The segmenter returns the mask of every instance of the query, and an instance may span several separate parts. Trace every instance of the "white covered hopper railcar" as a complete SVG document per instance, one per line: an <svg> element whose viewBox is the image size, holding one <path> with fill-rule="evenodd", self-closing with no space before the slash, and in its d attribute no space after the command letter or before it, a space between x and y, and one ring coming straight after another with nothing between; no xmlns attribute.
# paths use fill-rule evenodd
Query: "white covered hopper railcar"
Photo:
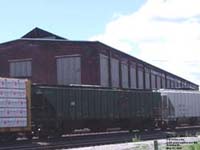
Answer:
<svg viewBox="0 0 200 150"><path fill-rule="evenodd" d="M190 125L194 124L198 124L198 123L200 120L200 92L198 91L178 90L171 90L161 89L156 91L161 93L162 100L161 103L161 113L162 123L167 123L165 124L176 126L182 124L190 124Z"/></svg>

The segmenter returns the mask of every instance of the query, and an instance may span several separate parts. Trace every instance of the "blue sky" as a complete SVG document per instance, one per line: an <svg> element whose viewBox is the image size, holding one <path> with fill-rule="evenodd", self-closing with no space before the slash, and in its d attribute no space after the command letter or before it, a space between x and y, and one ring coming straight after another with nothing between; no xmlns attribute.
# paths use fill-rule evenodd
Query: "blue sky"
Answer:
<svg viewBox="0 0 200 150"><path fill-rule="evenodd" d="M146 0L101 0L99 1L89 0L33 0L34 1L25 0L0 0L0 16L1 20L0 37L0 42L8 41L9 40L18 38L36 26L52 32L70 39L75 40L86 40L90 37L97 34L103 32L105 25L119 14L129 14L137 10Z"/></svg>
<svg viewBox="0 0 200 150"><path fill-rule="evenodd" d="M31 0L1 0L0 3L0 43L19 38L35 27L41 28L71 40L97 40L109 45L161 68L198 84L200 84L200 28L200 0L101 0L97 1L91 0L70 0Z"/></svg>

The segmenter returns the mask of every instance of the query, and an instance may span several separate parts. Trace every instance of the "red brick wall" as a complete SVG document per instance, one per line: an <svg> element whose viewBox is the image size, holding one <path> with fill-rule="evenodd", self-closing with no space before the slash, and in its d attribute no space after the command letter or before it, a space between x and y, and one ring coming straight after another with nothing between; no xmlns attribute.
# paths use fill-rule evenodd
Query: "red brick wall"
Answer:
<svg viewBox="0 0 200 150"><path fill-rule="evenodd" d="M50 84L57 84L57 77L56 60L55 56L70 55L78 54L81 55L81 76L82 84L99 84L99 76L98 78L99 70L99 64L98 55L95 49L91 49L87 46L84 46L88 44L82 43L75 43L59 41L60 42L50 41L25 41L20 40L5 44L0 46L0 75L2 76L9 77L9 64L7 60L32 58L32 77L31 79L33 83Z"/></svg>
<svg viewBox="0 0 200 150"><path fill-rule="evenodd" d="M187 81L167 72L133 57L101 43L95 42L58 41L47 40L18 40L10 42L4 44L0 44L0 76L9 77L9 64L7 60L32 58L32 82L36 83L47 84L57 84L57 77L56 60L55 56L80 54L81 58L81 79L82 84L87 84L100 85L100 70L99 53L102 53L108 56L118 58L121 62L121 58L126 59L130 62L140 63L151 68L155 69L160 72L166 75L172 76L182 81L183 83ZM197 90L199 86L194 85ZM189 85L193 83L188 82L188 86ZM120 76L121 78L121 72L119 72ZM120 82L121 84L121 80L119 78Z"/></svg>

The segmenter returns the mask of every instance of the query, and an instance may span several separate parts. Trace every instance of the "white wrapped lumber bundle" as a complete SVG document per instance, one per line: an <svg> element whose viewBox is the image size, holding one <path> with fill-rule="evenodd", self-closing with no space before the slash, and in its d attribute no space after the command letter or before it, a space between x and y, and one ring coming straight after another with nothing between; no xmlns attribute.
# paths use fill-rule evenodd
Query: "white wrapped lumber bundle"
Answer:
<svg viewBox="0 0 200 150"><path fill-rule="evenodd" d="M30 129L30 114L30 83L28 80L24 79L3 78L0 78L0 132L4 132L5 130L4 129L11 131L18 131L26 129Z"/></svg>

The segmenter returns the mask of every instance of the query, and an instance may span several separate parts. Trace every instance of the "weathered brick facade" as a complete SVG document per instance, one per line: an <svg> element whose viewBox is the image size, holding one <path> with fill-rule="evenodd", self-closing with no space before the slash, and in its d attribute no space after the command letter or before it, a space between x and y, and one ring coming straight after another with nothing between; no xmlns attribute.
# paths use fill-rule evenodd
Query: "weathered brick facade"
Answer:
<svg viewBox="0 0 200 150"><path fill-rule="evenodd" d="M123 87L122 82L122 62L127 65L127 77L128 87L131 88L131 74L130 65L134 63L136 64L136 89L139 85L138 69L142 70L142 75L141 80L143 80L141 87L147 90L147 85L151 88L153 84L151 78L151 69L159 73L158 75L155 75L156 88L167 88L167 82L167 77L171 77L175 80L169 80L170 88L187 88L198 89L198 85L195 84L161 69L151 65L143 61L119 51L113 48L103 44L99 42L79 41L71 41L60 37L40 29L36 28L20 39L0 44L0 76L5 77L10 77L9 61L19 59L32 59L32 74L29 78L31 79L33 83L48 84L57 84L57 74L56 57L66 55L80 55L81 61L81 84L101 85L100 76L100 53L108 57L108 73L109 81L108 85L112 88L111 75L111 59L114 58L119 61L119 81L119 88ZM146 70L150 70L149 79L145 79L145 75ZM144 83L148 81L148 84Z"/></svg>

